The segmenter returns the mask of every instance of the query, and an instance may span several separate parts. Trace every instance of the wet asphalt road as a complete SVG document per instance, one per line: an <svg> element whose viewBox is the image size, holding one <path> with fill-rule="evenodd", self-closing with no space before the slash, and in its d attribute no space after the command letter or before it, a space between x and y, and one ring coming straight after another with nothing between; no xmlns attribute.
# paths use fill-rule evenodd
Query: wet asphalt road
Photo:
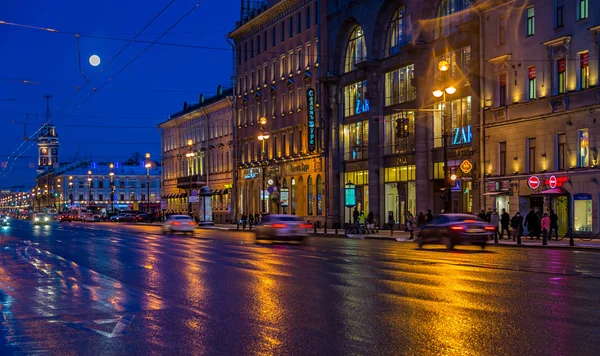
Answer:
<svg viewBox="0 0 600 356"><path fill-rule="evenodd" d="M47 227L34 227L20 220L0 232L0 354L110 354L244 355L261 354L290 355L425 355L450 354L479 355L598 355L600 335L600 271L599 252L498 247L487 248L459 247L459 251L447 252L439 245L418 251L413 244L386 241L310 238L304 245L254 244L252 234L209 230L198 231L195 236L161 235L158 227L105 224L62 223Z"/></svg>

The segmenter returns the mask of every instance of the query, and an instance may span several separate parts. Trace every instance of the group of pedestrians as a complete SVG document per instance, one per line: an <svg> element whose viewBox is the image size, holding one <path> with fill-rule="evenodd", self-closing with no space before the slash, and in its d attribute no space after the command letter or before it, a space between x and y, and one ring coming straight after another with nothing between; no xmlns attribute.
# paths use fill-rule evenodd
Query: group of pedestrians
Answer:
<svg viewBox="0 0 600 356"><path fill-rule="evenodd" d="M375 222L376 222L374 214L371 210L368 215L365 215L364 211L359 211L356 207L353 212L353 221L356 226L359 233L374 233L379 231L376 229Z"/></svg>
<svg viewBox="0 0 600 356"><path fill-rule="evenodd" d="M261 222L262 218L258 213L252 214L253 213L247 214L243 213L241 216L242 229L246 230L246 226L250 227L248 228L251 229L253 225L254 226Z"/></svg>
<svg viewBox="0 0 600 356"><path fill-rule="evenodd" d="M535 238L539 240L542 236L544 239L551 238L553 231L558 241L558 215L552 210L540 216L537 209L531 208L525 218L517 211L513 217L511 218L504 208L499 216L495 208L492 212L490 208L487 213L483 210L478 216L490 223L496 228L495 234L499 239L503 239L505 231L508 237L511 237L509 226L513 232L512 237L513 241L519 242L526 228L531 239Z"/></svg>

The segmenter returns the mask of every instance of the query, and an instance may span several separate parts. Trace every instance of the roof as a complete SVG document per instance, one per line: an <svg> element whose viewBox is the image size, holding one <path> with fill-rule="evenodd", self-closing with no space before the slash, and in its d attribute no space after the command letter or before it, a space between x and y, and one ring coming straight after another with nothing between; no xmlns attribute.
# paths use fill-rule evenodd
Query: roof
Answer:
<svg viewBox="0 0 600 356"><path fill-rule="evenodd" d="M200 101L196 104L184 106L186 107L184 109L169 116L169 119L165 122L159 124L159 126L165 123L173 120L186 114L202 108L207 107L211 105L229 97L233 96L233 88L229 88L221 91L221 95L217 95L204 99L202 95Z"/></svg>

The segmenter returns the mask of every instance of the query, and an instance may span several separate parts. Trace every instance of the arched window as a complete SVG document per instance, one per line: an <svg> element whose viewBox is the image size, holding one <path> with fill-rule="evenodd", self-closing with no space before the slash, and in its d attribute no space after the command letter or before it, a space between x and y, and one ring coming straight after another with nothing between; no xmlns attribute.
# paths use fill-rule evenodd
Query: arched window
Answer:
<svg viewBox="0 0 600 356"><path fill-rule="evenodd" d="M291 184L291 214L294 215L296 214L296 180L293 178L292 177Z"/></svg>
<svg viewBox="0 0 600 356"><path fill-rule="evenodd" d="M406 16L406 10L405 6L400 6L393 15L389 25L386 47L386 55L389 56L399 53L399 48L411 42L412 38L410 16Z"/></svg>
<svg viewBox="0 0 600 356"><path fill-rule="evenodd" d="M350 37L346 51L345 61L344 72L348 72L352 71L356 69L356 64L363 62L366 58L367 49L362 28L360 26L356 26L351 32Z"/></svg>
<svg viewBox="0 0 600 356"><path fill-rule="evenodd" d="M468 22L470 19L470 9L472 0L441 0L439 5L435 22L435 30L434 34L436 38L447 36L457 31L458 31L458 25Z"/></svg>
<svg viewBox="0 0 600 356"><path fill-rule="evenodd" d="M308 204L307 211L307 215L313 215L313 202L312 183L312 178L313 177L309 176L307 182L307 200Z"/></svg>
<svg viewBox="0 0 600 356"><path fill-rule="evenodd" d="M317 192L316 190L317 202L317 215L322 215L323 207L323 202L322 198L323 192L323 184L322 179L320 175L318 175L316 181L316 186Z"/></svg>

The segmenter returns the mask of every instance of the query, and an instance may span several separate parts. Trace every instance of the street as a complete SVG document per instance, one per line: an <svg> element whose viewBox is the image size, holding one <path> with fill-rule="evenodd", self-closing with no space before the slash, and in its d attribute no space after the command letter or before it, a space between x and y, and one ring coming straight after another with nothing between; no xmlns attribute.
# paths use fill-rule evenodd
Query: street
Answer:
<svg viewBox="0 0 600 356"><path fill-rule="evenodd" d="M501 247L463 247L449 253L443 246L431 245L419 251L414 244L385 241L314 237L301 244L255 244L252 233L197 229L194 237L182 235L161 235L159 227L97 223L66 223L35 227L24 221L13 221L11 227L1 230L0 295L2 326L0 333L0 354L187 354L238 355L263 354L291 355L380 354L432 355L437 354L492 355L597 355L600 332L600 269L598 252L591 251Z"/></svg>

